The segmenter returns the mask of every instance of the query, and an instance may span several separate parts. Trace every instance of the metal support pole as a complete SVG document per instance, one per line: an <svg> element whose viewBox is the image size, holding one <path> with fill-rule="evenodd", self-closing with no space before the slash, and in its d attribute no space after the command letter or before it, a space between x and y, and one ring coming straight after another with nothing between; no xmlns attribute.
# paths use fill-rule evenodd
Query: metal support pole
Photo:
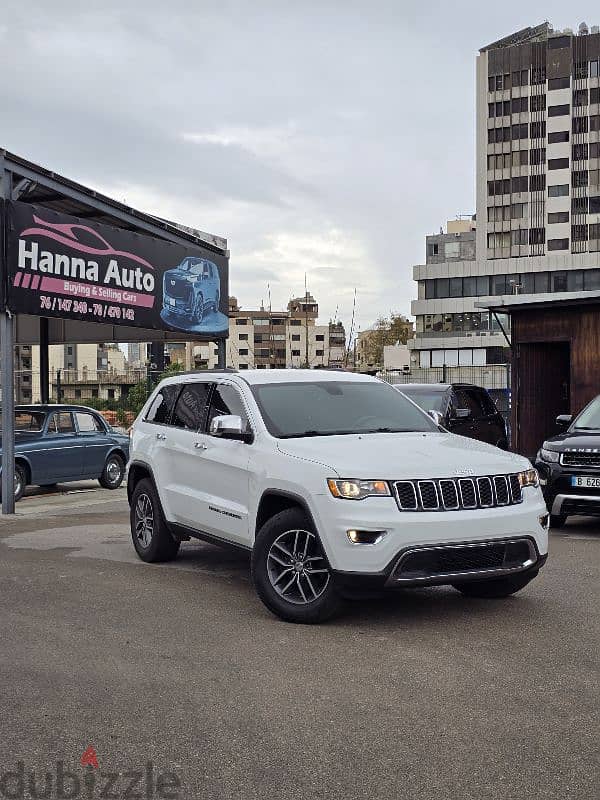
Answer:
<svg viewBox="0 0 600 800"><path fill-rule="evenodd" d="M220 339L217 344L218 351L217 364L219 369L226 369L226 339Z"/></svg>
<svg viewBox="0 0 600 800"><path fill-rule="evenodd" d="M2 499L2 515L15 514L14 482L15 476L14 463L14 341L13 320L8 311L2 310L0 314L1 379L2 399L2 473L1 477Z"/></svg>
<svg viewBox="0 0 600 800"><path fill-rule="evenodd" d="M45 317L40 317L39 322L40 374L40 399L42 404L48 404L50 395L49 390L49 320Z"/></svg>

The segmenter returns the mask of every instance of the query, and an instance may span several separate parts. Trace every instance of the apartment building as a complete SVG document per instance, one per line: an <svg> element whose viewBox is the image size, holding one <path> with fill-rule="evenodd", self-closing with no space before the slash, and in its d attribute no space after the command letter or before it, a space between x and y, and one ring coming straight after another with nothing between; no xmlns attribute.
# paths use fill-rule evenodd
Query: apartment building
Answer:
<svg viewBox="0 0 600 800"><path fill-rule="evenodd" d="M275 311L263 308L255 310L240 309L236 298L230 298L229 336L226 350L227 366L235 369L302 368L343 367L346 354L346 333L343 325L340 321L318 324L318 304L311 294L307 293L302 297L290 299L286 311ZM211 368L217 365L217 348L213 342L199 344L194 342L187 345L186 368Z"/></svg>
<svg viewBox="0 0 600 800"><path fill-rule="evenodd" d="M600 28L580 25L577 34L570 29L555 31L548 22L536 27L525 29L482 48L477 58L476 223L473 248L472 231L447 231L446 235L427 237L427 264L414 267L414 277L418 284L418 299L411 304L417 327L413 358L418 365L492 364L505 357L506 341L501 331L509 322L480 312L476 304L481 299L518 293L532 295L600 289ZM457 242L447 239L454 232Z"/></svg>

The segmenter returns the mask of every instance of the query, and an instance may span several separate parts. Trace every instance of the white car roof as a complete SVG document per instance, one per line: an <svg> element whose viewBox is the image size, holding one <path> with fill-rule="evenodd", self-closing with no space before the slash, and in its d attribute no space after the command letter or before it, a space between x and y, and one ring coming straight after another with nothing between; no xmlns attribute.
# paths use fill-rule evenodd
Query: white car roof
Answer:
<svg viewBox="0 0 600 800"><path fill-rule="evenodd" d="M239 371L220 371L214 370L175 374L164 381L168 383L221 380L228 378L238 378L251 385L271 383L294 383L319 381L320 382L380 382L375 378L368 375L347 372L342 370L279 369L261 370L254 369Z"/></svg>

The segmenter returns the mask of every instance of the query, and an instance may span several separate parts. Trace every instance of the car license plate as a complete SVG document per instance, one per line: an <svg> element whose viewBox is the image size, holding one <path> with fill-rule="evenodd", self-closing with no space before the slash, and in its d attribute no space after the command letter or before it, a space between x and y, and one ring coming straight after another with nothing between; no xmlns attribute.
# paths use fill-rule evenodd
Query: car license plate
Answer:
<svg viewBox="0 0 600 800"><path fill-rule="evenodd" d="M600 488L600 478L595 477L573 476L571 479L571 484L573 487L590 488Z"/></svg>
<svg viewBox="0 0 600 800"><path fill-rule="evenodd" d="M171 306L175 306L176 304L176 300L173 298L169 298L169 302Z"/></svg>

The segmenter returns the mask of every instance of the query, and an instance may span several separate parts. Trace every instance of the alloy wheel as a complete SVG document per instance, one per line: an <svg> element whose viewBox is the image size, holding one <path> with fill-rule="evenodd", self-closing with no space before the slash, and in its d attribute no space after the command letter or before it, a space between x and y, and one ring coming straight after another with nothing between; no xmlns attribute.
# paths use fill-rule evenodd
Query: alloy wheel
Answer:
<svg viewBox="0 0 600 800"><path fill-rule="evenodd" d="M138 541L142 548L148 548L151 543L154 530L154 516L152 504L150 497L146 494L142 492L137 499L135 510L135 534Z"/></svg>
<svg viewBox="0 0 600 800"><path fill-rule="evenodd" d="M314 533L304 530L289 530L278 536L269 549L267 557L267 573L272 587L281 598L288 602L298 605L304 605L314 602L323 594L330 580L330 572L319 541Z"/></svg>

